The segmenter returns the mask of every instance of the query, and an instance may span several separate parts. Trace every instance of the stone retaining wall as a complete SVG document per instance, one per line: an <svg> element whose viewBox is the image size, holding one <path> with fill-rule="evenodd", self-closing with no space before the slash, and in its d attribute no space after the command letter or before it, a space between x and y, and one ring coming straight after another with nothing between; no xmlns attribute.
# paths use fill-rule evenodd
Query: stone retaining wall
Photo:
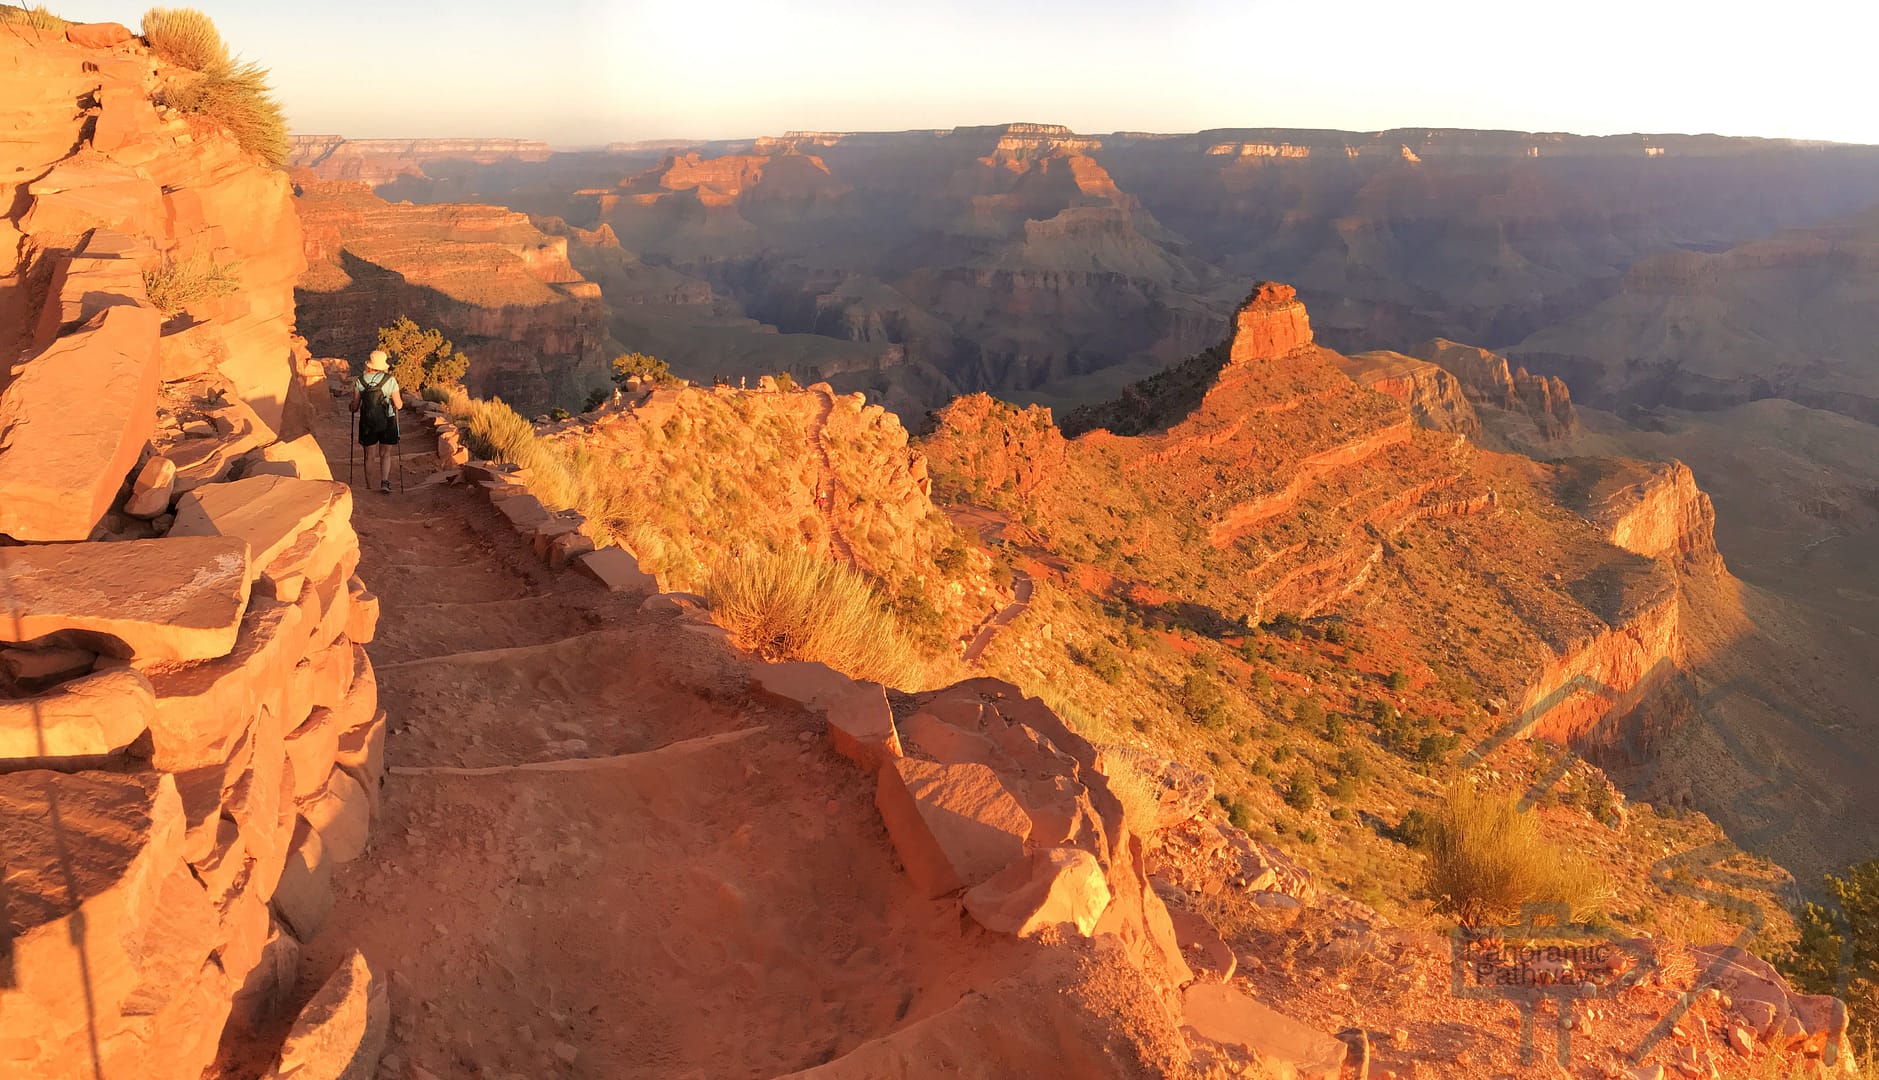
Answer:
<svg viewBox="0 0 1879 1080"><path fill-rule="evenodd" d="M224 1043L272 1020L292 994L300 944L316 933L329 906L332 866L363 851L382 774L384 722L363 644L372 640L379 604L354 573L359 557L348 487L333 481L295 403L315 384L292 326L291 287L304 263L284 175L245 156L226 133L152 106L152 93L174 75L121 27L39 32L14 26L0 41L0 98L19 121L0 145L0 303L11 371L0 387L0 714L0 1076L196 1079ZM160 310L145 287L150 273L194 261L234 267L235 291Z"/></svg>

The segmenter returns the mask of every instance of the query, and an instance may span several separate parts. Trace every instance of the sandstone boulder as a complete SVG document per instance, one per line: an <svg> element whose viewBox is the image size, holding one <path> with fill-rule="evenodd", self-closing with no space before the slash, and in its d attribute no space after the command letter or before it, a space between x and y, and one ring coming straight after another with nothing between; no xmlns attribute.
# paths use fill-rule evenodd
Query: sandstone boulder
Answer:
<svg viewBox="0 0 1879 1080"><path fill-rule="evenodd" d="M302 818L296 824L279 880L272 897L275 913L298 940L309 940L317 933L335 903L332 885L333 861L326 856L321 835Z"/></svg>
<svg viewBox="0 0 1879 1080"><path fill-rule="evenodd" d="M1201 981L1190 984L1181 995L1186 1026L1196 1034L1217 1043L1249 1052L1277 1075L1294 1075L1303 1080L1339 1080L1349 1048L1336 1038L1313 1029L1250 998L1238 990L1220 983ZM1290 1073L1281 1072L1289 1065Z"/></svg>
<svg viewBox="0 0 1879 1080"><path fill-rule="evenodd" d="M1022 856L1031 825L1029 816L989 766L971 764L946 765L898 757L879 770L875 802L907 874L926 895L936 897L983 882Z"/></svg>
<svg viewBox="0 0 1879 1080"><path fill-rule="evenodd" d="M390 1024L389 996L385 980L376 974L360 952L353 950L302 1009L289 1032L277 1061L264 1080L369 1080L376 1075Z"/></svg>
<svg viewBox="0 0 1879 1080"><path fill-rule="evenodd" d="M370 801L363 787L345 770L334 767L318 793L301 804L301 812L307 823L319 832L325 857L337 863L350 862L364 852L369 841L370 827Z"/></svg>
<svg viewBox="0 0 1879 1080"><path fill-rule="evenodd" d="M610 592L645 595L658 592L657 579L640 568L638 561L631 553L621 547L607 546L575 557L574 563L583 573L597 581Z"/></svg>
<svg viewBox="0 0 1879 1080"><path fill-rule="evenodd" d="M106 308L76 332L55 341L25 363L0 395L0 512L0 533L25 541L84 541L104 516L154 428L158 381L157 340L162 319L155 310L134 305Z"/></svg>
<svg viewBox="0 0 1879 1080"><path fill-rule="evenodd" d="M40 768L67 770L94 766L132 746L148 729L155 715L154 693L148 681L136 671L116 669L91 674L62 684L40 696L0 700L0 773Z"/></svg>
<svg viewBox="0 0 1879 1080"><path fill-rule="evenodd" d="M288 733L285 740L285 751L294 768L294 798L298 801L313 798L323 790L326 778L336 761L341 733L329 707L315 707L301 724Z"/></svg>
<svg viewBox="0 0 1879 1080"><path fill-rule="evenodd" d="M211 484L188 493L178 500L176 518L168 536L232 536L248 542L253 570L272 595L284 589L296 598L307 582L324 580L357 544L351 524L351 489L340 483L263 474L224 484Z"/></svg>
<svg viewBox="0 0 1879 1080"><path fill-rule="evenodd" d="M244 476L273 475L309 480L331 481L333 477L323 450L311 434L292 439L270 443L257 451L244 472Z"/></svg>
<svg viewBox="0 0 1879 1080"><path fill-rule="evenodd" d="M146 671L156 695L156 716L152 724L153 761L159 768L175 770L223 758L213 751L264 708L276 717L286 715L287 694L304 642L305 616L300 608L258 598L240 620L235 646L224 655L198 663L153 665Z"/></svg>
<svg viewBox="0 0 1879 1080"><path fill-rule="evenodd" d="M88 48L110 48L129 42L134 36L129 29L116 22L100 22L96 23L76 23L68 25L65 30L67 40L78 46Z"/></svg>
<svg viewBox="0 0 1879 1080"><path fill-rule="evenodd" d="M18 691L37 693L57 684L90 672L97 659L96 654L86 649L67 646L52 646L43 648L0 648L0 679Z"/></svg>
<svg viewBox="0 0 1879 1080"><path fill-rule="evenodd" d="M234 995L232 1018L235 1023L250 1029L279 1012L286 1003L295 984L299 963L299 943L281 923L269 916L267 933L256 960L245 970L238 965L231 966L231 971L246 970Z"/></svg>
<svg viewBox="0 0 1879 1080"><path fill-rule="evenodd" d="M856 681L826 704L826 714L831 744L836 751L867 770L877 769L890 760L903 755L882 684Z"/></svg>
<svg viewBox="0 0 1879 1080"><path fill-rule="evenodd" d="M370 722L341 733L336 758L337 765L346 771L365 793L372 816L377 814L379 795L386 769L384 745L386 730L386 716L380 711Z"/></svg>
<svg viewBox="0 0 1879 1080"><path fill-rule="evenodd" d="M529 534L549 520L549 512L534 495L525 492L492 499L492 505L516 530Z"/></svg>
<svg viewBox="0 0 1879 1080"><path fill-rule="evenodd" d="M124 507L124 512L130 516L148 519L154 518L169 512L176 476L175 463L159 454L147 460L134 479L131 494Z"/></svg>
<svg viewBox="0 0 1879 1080"><path fill-rule="evenodd" d="M221 656L233 648L250 587L247 545L236 537L186 537L104 543L100 542L0 548L0 642L29 642L50 636L109 655L140 660L197 660Z"/></svg>
<svg viewBox="0 0 1879 1080"><path fill-rule="evenodd" d="M9 1042L9 1067L19 1075L65 1075L70 1062L88 1060L87 1041L117 1034L126 1004L145 979L144 918L159 905L169 875L181 868L182 812L173 781L168 776L33 771L0 776L0 850L5 852L6 870L0 884L0 938L8 942L8 976L0 985L0 1011L10 1032L32 1033L29 1040Z"/></svg>
<svg viewBox="0 0 1879 1080"><path fill-rule="evenodd" d="M757 665L751 674L750 685L753 692L783 701L791 702L809 711L823 711L833 701L852 691L856 684L853 680L822 663L811 661L790 661L779 663Z"/></svg>
<svg viewBox="0 0 1879 1080"><path fill-rule="evenodd" d="M1077 848L1037 849L964 893L964 907L982 927L1027 938L1055 926L1088 937L1112 899L1102 867L1091 853Z"/></svg>

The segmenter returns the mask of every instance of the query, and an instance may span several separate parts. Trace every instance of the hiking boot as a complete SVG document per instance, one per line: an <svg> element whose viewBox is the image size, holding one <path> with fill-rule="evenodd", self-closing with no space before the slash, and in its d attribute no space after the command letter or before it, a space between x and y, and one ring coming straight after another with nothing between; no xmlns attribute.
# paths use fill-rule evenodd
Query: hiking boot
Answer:
<svg viewBox="0 0 1879 1080"><path fill-rule="evenodd" d="M388 479L382 480L380 488L381 492L388 495L392 493L393 489L391 481Z"/></svg>

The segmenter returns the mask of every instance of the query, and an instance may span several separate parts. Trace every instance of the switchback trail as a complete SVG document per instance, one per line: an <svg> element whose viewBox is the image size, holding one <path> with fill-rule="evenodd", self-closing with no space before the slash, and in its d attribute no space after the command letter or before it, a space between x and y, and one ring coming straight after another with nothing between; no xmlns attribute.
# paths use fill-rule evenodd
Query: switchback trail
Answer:
<svg viewBox="0 0 1879 1080"><path fill-rule="evenodd" d="M711 636L685 631L680 619L641 614L639 597L613 596L574 572L549 572L475 491L423 480L433 459L409 444L407 493L387 496L361 486L354 499L363 577L383 606L372 655L387 726L388 775L370 850L335 873L336 906L303 958L303 986L357 947L390 980L393 1018L387 1077L764 1077L817 1065L899 1025L914 1002L957 1000L958 914L919 897L897 867L873 804L874 781L828 750L820 717L749 697L745 660ZM343 476L346 415L340 405L317 433Z"/></svg>

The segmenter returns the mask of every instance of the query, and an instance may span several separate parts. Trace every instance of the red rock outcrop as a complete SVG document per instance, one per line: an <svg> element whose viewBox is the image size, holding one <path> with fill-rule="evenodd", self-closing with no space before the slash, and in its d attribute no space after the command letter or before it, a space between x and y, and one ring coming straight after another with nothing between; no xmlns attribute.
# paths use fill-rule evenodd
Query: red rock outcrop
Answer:
<svg viewBox="0 0 1879 1080"><path fill-rule="evenodd" d="M292 319L292 283L305 265L285 175L245 156L231 136L199 119L159 113L150 96L180 74L125 37L89 27L66 38L12 27L0 39L0 92L21 133L0 143L2 235L19 258L0 266L0 308L16 363L0 388L0 530L18 543L0 549L0 838L8 866L0 887L0 936L10 944L0 991L0 1073L39 1077L200 1077L226 1033L265 1023L296 975L290 953L319 928L295 902L286 866L310 866L322 831L356 854L383 763L343 754L381 728L372 676L357 643L372 638L377 611L353 573L359 548L322 456L278 437L300 434L309 382ZM174 298L158 287L164 269L194 262L229 266L239 285L230 295ZM309 725L335 737L295 740ZM177 305L159 313L152 293Z"/></svg>
<svg viewBox="0 0 1879 1080"><path fill-rule="evenodd" d="M1577 431L1577 421L1566 384L1555 376L1533 376L1523 367L1511 367L1507 358L1491 351L1438 338L1407 349L1410 355L1443 368L1458 378L1470 401L1527 419L1541 441L1562 440Z"/></svg>
<svg viewBox="0 0 1879 1080"><path fill-rule="evenodd" d="M391 183L402 176L425 176L424 165L438 161L469 162L485 164L507 161L544 162L551 156L551 148L544 142L519 139L348 139L341 136L315 135L291 136L289 167L313 169L322 179L355 181L374 186Z"/></svg>
<svg viewBox="0 0 1879 1080"><path fill-rule="evenodd" d="M1273 282L1258 283L1236 312L1228 361L1238 364L1258 359L1275 359L1312 342L1312 333L1306 309L1291 286Z"/></svg>
<svg viewBox="0 0 1879 1080"><path fill-rule="evenodd" d="M1338 361L1339 365L1353 381L1391 397L1402 403L1421 426L1440 431L1449 431L1473 437L1480 434L1481 422L1459 380L1448 371L1434 364L1395 352L1377 351L1356 354Z"/></svg>
<svg viewBox="0 0 1879 1080"><path fill-rule="evenodd" d="M471 361L468 386L480 396L499 397L529 414L555 406L579 408L593 389L609 387L607 314L598 289L569 265L567 238L542 234L524 215L497 207L455 204L420 206L386 203L360 183L321 181L301 172L294 199L304 225L308 270L297 286L300 324L314 352L357 359L377 346L377 329L407 315L422 326L440 328Z"/></svg>
<svg viewBox="0 0 1879 1080"><path fill-rule="evenodd" d="M1710 497L1698 488L1691 470L1681 462L1644 462L1621 459L1568 459L1558 463L1562 490L1594 524L1605 531L1612 544L1652 559L1669 557L1702 568L1721 570L1722 564L1714 540L1715 512Z"/></svg>

